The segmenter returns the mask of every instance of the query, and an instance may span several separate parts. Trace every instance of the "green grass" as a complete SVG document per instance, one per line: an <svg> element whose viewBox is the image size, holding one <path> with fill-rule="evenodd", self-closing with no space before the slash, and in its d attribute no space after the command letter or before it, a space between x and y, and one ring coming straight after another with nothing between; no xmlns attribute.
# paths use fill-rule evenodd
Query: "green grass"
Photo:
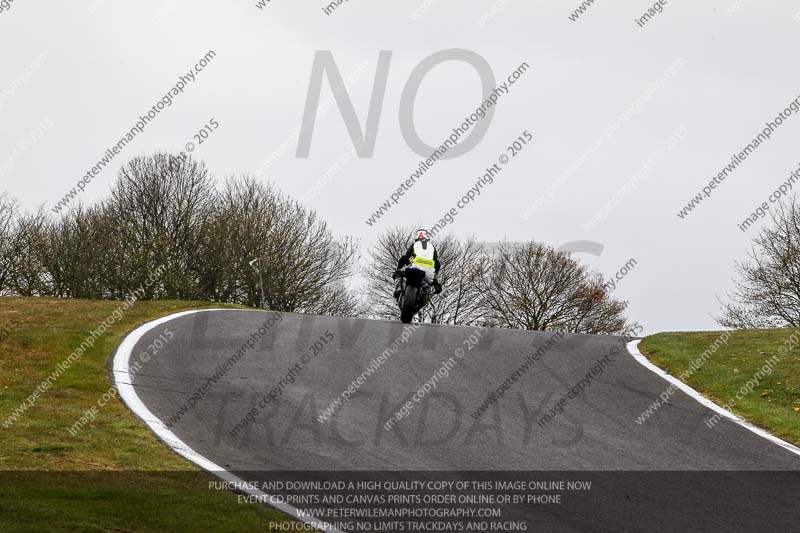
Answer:
<svg viewBox="0 0 800 533"><path fill-rule="evenodd" d="M796 333L800 336L800 329L771 329L767 330L744 330L729 332L730 336L727 345L721 345L700 368L686 378L686 383L719 405L724 406L743 418L785 440L796 445L800 445L800 347L791 345L788 351L781 351L789 337ZM646 337L640 345L640 350L655 364L675 377L690 369L690 363L711 346L720 336L721 332L699 332L695 333L662 333ZM749 381L755 379L759 380L752 392L742 391L740 400L736 396ZM766 363L774 356L779 358L770 365ZM762 379L755 377L761 368Z"/></svg>
<svg viewBox="0 0 800 533"><path fill-rule="evenodd" d="M67 429L111 387L107 364L121 337L142 323L179 311L214 307L241 308L237 306L188 302L137 302L79 359L9 428L0 425L0 531L270 531L269 522L290 520L280 512L260 505L239 505L233 493L208 489L208 481L218 479L192 465L165 446L116 398L100 408L96 418L73 437ZM0 298L0 422L4 421L62 361L79 346L86 336L120 306L120 302L24 298Z"/></svg>

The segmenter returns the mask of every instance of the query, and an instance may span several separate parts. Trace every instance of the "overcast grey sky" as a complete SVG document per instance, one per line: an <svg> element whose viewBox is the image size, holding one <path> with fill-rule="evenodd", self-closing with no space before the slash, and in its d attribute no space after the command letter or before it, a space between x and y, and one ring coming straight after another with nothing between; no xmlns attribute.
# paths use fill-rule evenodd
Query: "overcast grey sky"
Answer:
<svg viewBox="0 0 800 533"><path fill-rule="evenodd" d="M743 258L758 228L743 232L736 226L799 166L800 115L790 117L683 220L676 214L800 93L799 5L788 0L697 2L671 0L641 28L635 21L654 3L634 0L597 1L573 22L568 17L581 2L556 0L476 2L450 0L348 1L327 16L315 0L272 0L261 10L251 1L123 1L69 2L16 0L0 12L0 179L5 190L27 209L50 208L171 88L211 49L217 56L86 188L80 199L89 203L107 195L120 166L131 156L162 150L180 151L212 117L221 125L195 152L217 177L257 172L277 150L277 159L262 176L294 196L303 197L336 160L343 164L340 172L308 200L340 235L354 235L368 245L379 230L397 224L434 225L526 129L535 137L457 218L449 230L485 241L533 239L555 245L589 239L605 245L600 257L581 253L581 259L610 277L632 257L639 263L616 288L616 295L630 301L629 316L643 324L646 332L715 328L716 296L730 289L734 260ZM451 48L472 50L488 61L499 83L524 61L532 67L498 104L486 135L475 148L459 158L440 162L374 226L364 221L417 167L420 157L405 143L399 126L400 96L413 69L428 55ZM309 159L295 158L295 145L280 149L301 124L314 56L317 50L331 50L344 77L361 124L365 122L380 50L393 51L373 158L349 157L351 141L336 105L316 121ZM425 77L417 96L414 121L422 140L436 146L479 104L482 95L477 70L462 61L439 64ZM607 217L590 227L586 223L611 201ZM635 175L650 157L655 161L647 173ZM332 94L326 79L322 92L323 103Z"/></svg>

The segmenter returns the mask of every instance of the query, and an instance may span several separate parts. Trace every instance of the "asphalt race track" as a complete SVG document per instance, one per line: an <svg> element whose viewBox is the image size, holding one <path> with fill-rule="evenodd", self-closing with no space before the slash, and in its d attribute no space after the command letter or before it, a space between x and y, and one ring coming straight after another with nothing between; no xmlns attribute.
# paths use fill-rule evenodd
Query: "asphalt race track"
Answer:
<svg viewBox="0 0 800 533"><path fill-rule="evenodd" d="M714 413L679 390L643 425L635 420L669 385L627 353L624 338L568 334L559 339L551 333L423 325L406 334L407 340L367 377L350 398L320 423L318 416L369 367L371 361L404 334L403 323L313 316L251 311L211 311L182 316L155 327L143 336L130 358L131 367L145 352L155 353L133 373L133 386L142 403L194 451L245 479L268 480L274 476L359 477L437 478L484 477L593 480L592 490L567 493L558 505L504 505L504 516L525 521L529 531L797 531L800 502L800 457L724 418L711 429L705 423ZM475 410L537 349L540 357L482 416L474 417ZM540 420L595 368L588 385L546 424ZM419 402L411 397L449 360L454 363ZM384 423L409 400L412 409L392 430L385 430ZM249 341L252 347L225 369L221 367Z"/></svg>

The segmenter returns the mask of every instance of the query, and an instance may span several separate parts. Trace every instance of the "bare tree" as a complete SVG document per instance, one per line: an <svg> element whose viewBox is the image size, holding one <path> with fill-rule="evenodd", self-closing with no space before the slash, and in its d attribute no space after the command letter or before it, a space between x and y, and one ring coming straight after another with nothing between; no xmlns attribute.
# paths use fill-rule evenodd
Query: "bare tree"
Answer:
<svg viewBox="0 0 800 533"><path fill-rule="evenodd" d="M250 177L228 179L218 198L212 213L203 228L200 255L202 263L201 287L206 295L214 299L237 302L255 306L261 301L257 273L248 263L258 257L264 276L266 303L270 309L349 316L358 314L358 297L346 286L353 273L356 245L351 239L336 240L326 224L315 214L269 185L262 184Z"/></svg>
<svg viewBox="0 0 800 533"><path fill-rule="evenodd" d="M107 238L107 222L99 208L86 208L79 204L63 214L58 220L46 222L43 227L43 236L38 242L36 255L47 280L47 294L51 296L91 299L101 299L107 296L107 271L120 260L109 256L106 251L113 245Z"/></svg>
<svg viewBox="0 0 800 533"><path fill-rule="evenodd" d="M472 237L461 241L451 235L433 240L442 266L438 276L444 292L431 298L429 304L422 309L418 315L421 321L444 324L474 324L480 322L484 315L480 305L480 299L475 279L481 270L477 261L481 253L480 248ZM364 274L367 280L366 297L369 313L373 316L388 319L397 319L399 315L398 305L393 296L395 285L392 275L396 268L399 257L405 254L412 242L416 227L406 226L390 228L379 235L377 242L370 250Z"/></svg>
<svg viewBox="0 0 800 533"><path fill-rule="evenodd" d="M109 222L116 244L111 252L117 256L110 286L115 298L121 298L131 291L146 284L146 279L157 271L163 272L159 284L150 284L144 297L148 299L196 299L200 296L197 285L197 269L196 258L198 229L209 214L214 195L214 185L204 164L192 159L161 153L152 156L134 158L121 169L110 199L105 205L104 219Z"/></svg>
<svg viewBox="0 0 800 533"><path fill-rule="evenodd" d="M548 330L568 332L620 334L629 330L629 326L623 314L628 303L614 299L604 291L602 275L592 272L565 253L543 244L530 242L523 245L501 243L492 256L483 263L483 273L478 279L479 286L490 322L500 327L531 330Z"/></svg>
<svg viewBox="0 0 800 533"><path fill-rule="evenodd" d="M363 273L366 279L365 298L369 314L374 317L388 319L396 319L400 316L398 306L393 296L395 285L392 275L396 269L398 258L405 253L412 241L412 234L416 228L408 227L394 227L390 228L379 235L376 244L369 249Z"/></svg>
<svg viewBox="0 0 800 533"><path fill-rule="evenodd" d="M438 278L443 288L443 292L433 298L426 308L432 323L462 325L485 324L487 317L486 309L482 305L478 278L481 274L483 257L481 246L470 236L462 240L448 234L443 239L437 240L438 254L442 265Z"/></svg>
<svg viewBox="0 0 800 533"><path fill-rule="evenodd" d="M249 261L255 257L260 257L268 252L270 234L275 232L279 224L281 206L278 196L270 189L249 178L239 179L230 178L215 199L211 214L200 229L199 247L197 253L201 267L199 281L201 291L212 301L238 302L257 307L260 301L258 278L254 269L249 266Z"/></svg>
<svg viewBox="0 0 800 533"><path fill-rule="evenodd" d="M10 289L16 275L17 259L14 254L16 234L16 227L18 214L16 202L10 199L4 194L0 199L0 295L6 294Z"/></svg>
<svg viewBox="0 0 800 533"><path fill-rule="evenodd" d="M48 217L41 208L34 214L24 214L19 211L17 203L3 196L0 200L0 295L11 294L25 296L52 296L49 276L46 268L42 263L41 252L46 249Z"/></svg>
<svg viewBox="0 0 800 533"><path fill-rule="evenodd" d="M11 289L13 293L22 296L43 296L50 295L48 274L42 264L39 252L43 248L46 237L47 216L41 208L34 214L18 215L14 228L9 250L13 274Z"/></svg>
<svg viewBox="0 0 800 533"><path fill-rule="evenodd" d="M738 328L800 327L800 207L795 196L786 204L781 202L771 214L772 225L764 228L753 241L747 260L735 263L735 268L739 276L734 289L728 296L729 302L721 302L723 314L715 320L723 327Z"/></svg>

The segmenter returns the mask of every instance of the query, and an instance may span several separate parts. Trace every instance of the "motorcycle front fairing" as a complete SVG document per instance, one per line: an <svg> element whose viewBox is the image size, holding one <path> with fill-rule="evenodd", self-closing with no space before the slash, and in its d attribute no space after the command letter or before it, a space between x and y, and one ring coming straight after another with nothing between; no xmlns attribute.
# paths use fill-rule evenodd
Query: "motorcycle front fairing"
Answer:
<svg viewBox="0 0 800 533"><path fill-rule="evenodd" d="M414 266L409 266L404 269L403 274L408 284L421 288L423 286L426 274L424 270Z"/></svg>

